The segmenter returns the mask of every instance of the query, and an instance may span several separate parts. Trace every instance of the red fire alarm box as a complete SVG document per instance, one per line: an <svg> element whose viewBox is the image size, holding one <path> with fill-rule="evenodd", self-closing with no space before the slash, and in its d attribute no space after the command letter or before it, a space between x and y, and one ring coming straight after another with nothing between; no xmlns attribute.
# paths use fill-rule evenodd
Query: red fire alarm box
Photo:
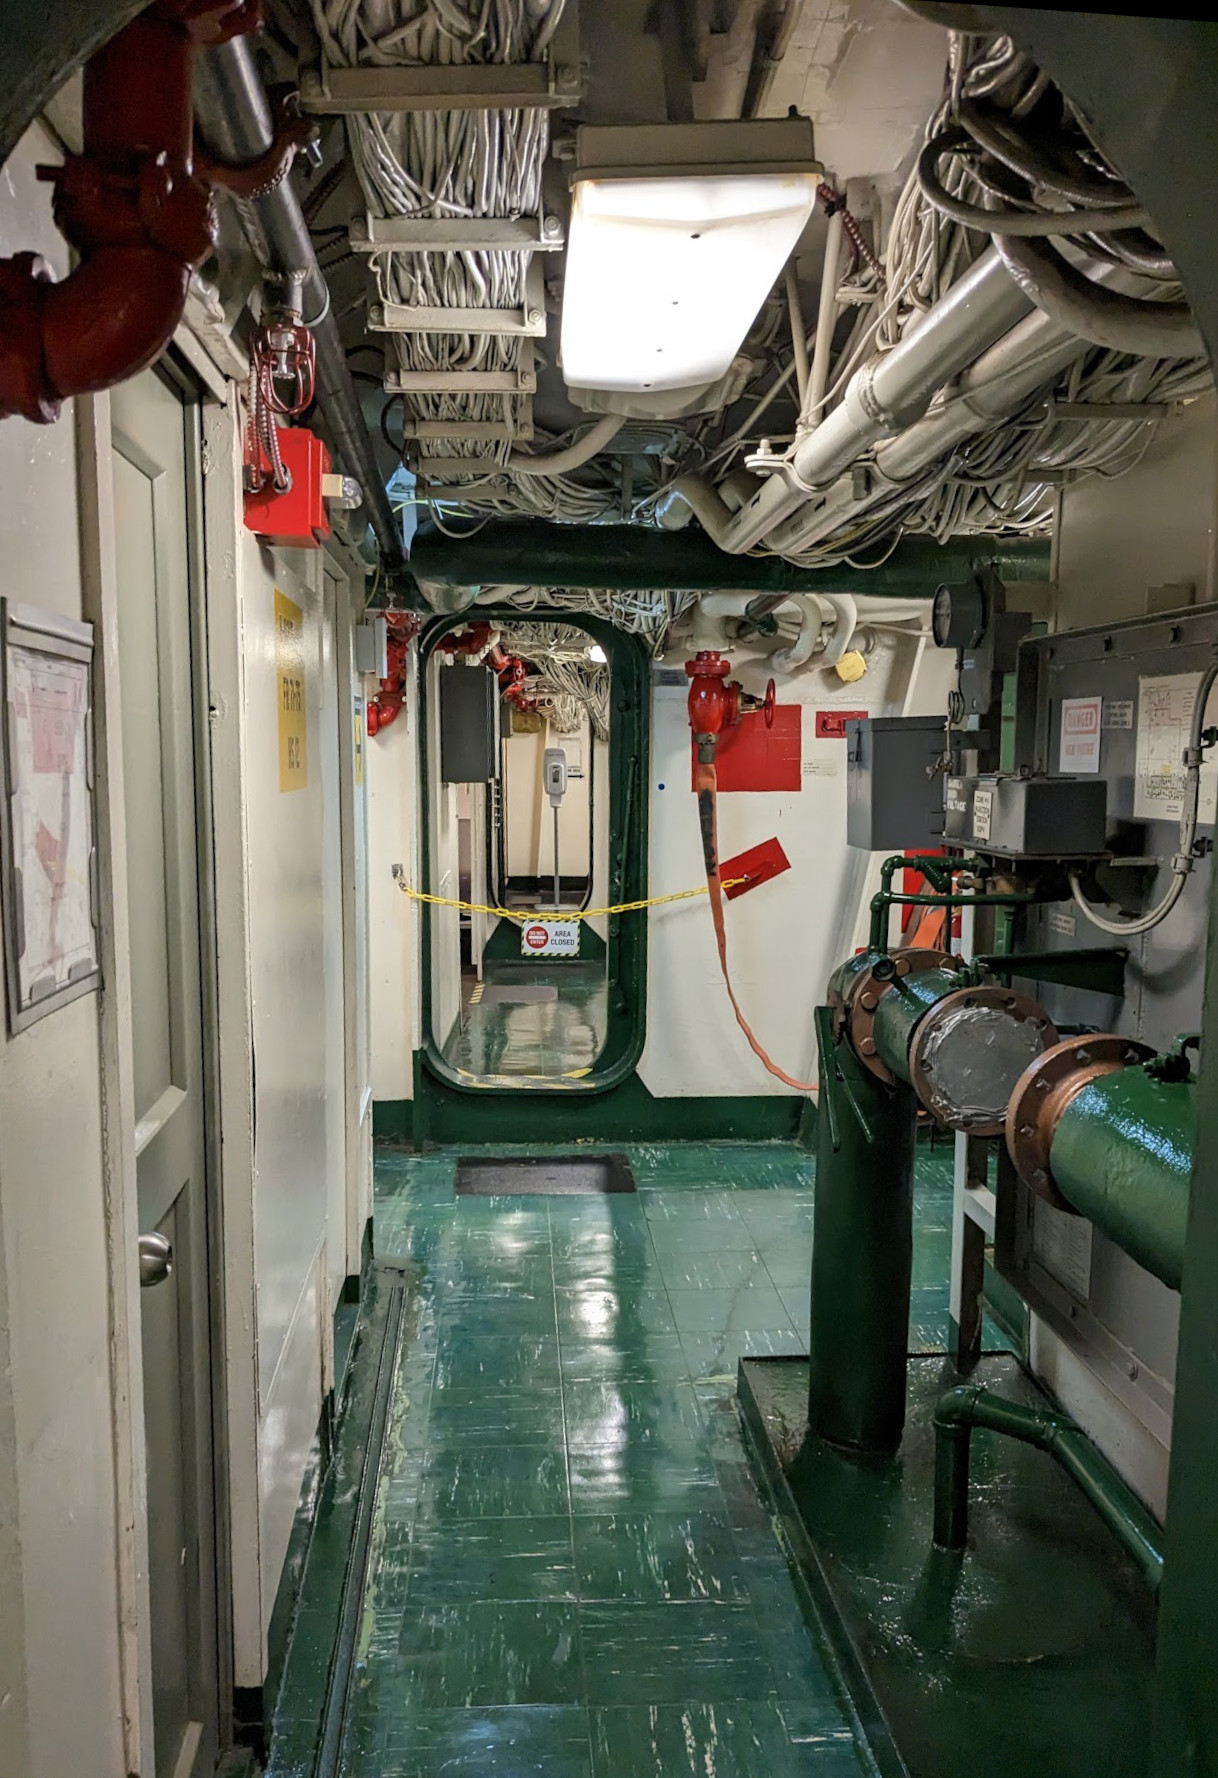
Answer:
<svg viewBox="0 0 1218 1778"><path fill-rule="evenodd" d="M323 494L323 477L330 473L331 459L325 444L305 427L279 428L277 440L284 464L292 479L292 486L283 494L276 493L270 480L259 493L246 493L244 505L245 526L268 543L287 547L317 549L330 536L330 525Z"/></svg>

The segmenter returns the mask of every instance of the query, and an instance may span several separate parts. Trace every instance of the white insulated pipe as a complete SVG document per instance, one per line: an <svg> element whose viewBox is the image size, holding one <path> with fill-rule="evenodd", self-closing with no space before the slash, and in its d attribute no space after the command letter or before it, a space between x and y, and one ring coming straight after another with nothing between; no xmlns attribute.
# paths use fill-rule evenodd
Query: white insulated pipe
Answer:
<svg viewBox="0 0 1218 1778"><path fill-rule="evenodd" d="M806 338L794 254L787 264L785 275L785 287L788 309L795 374L801 409L805 407L808 399L809 367Z"/></svg>
<svg viewBox="0 0 1218 1778"><path fill-rule="evenodd" d="M793 673L808 662L814 652L827 616L825 605L816 594L800 596L802 611L799 631L791 643L773 652L769 657L769 665L775 673L784 674Z"/></svg>
<svg viewBox="0 0 1218 1778"><path fill-rule="evenodd" d="M1033 311L983 354L962 377L958 392L937 411L929 414L877 449L874 462L879 484L866 500L858 500L849 476L840 480L817 506L771 532L770 544L781 552L798 553L827 537L844 521L859 518L890 495L893 485L908 483L961 442L1015 412L1049 380L1091 349L1088 343L1058 326L1038 311Z"/></svg>
<svg viewBox="0 0 1218 1778"><path fill-rule="evenodd" d="M701 477L681 477L674 486L689 502L715 542L728 553L745 553L805 503L809 495L837 480L879 438L901 432L922 417L938 389L962 372L1032 310L1030 299L1012 282L995 250L991 247L942 297L896 347L869 360L850 380L841 404L816 427L804 435L754 498L734 516Z"/></svg>
<svg viewBox="0 0 1218 1778"><path fill-rule="evenodd" d="M834 630L817 663L820 667L827 669L835 667L849 649L857 627L858 610L855 598L850 595L821 595L823 601L832 608L835 619Z"/></svg>
<svg viewBox="0 0 1218 1778"><path fill-rule="evenodd" d="M848 594L793 594L770 614L797 613L801 624L794 640L769 655L768 663L776 673L793 673L813 659L818 667L833 668L849 648L859 619L856 600ZM729 591L708 592L700 597L693 617L693 648L728 648L724 626L727 619L742 619L757 596L755 591ZM815 654L820 635L831 620L832 629L823 651Z"/></svg>
<svg viewBox="0 0 1218 1778"><path fill-rule="evenodd" d="M840 211L835 211L828 219L819 301L817 328L806 396L801 402L800 427L814 427L819 424L827 388L832 339L837 318L837 295L843 235L843 219Z"/></svg>
<svg viewBox="0 0 1218 1778"><path fill-rule="evenodd" d="M513 452L508 456L505 467L512 473L542 476L557 476L584 466L613 439L625 424L625 415L607 414L596 421L583 436L561 451L535 456L525 453ZM488 463L488 469L500 466Z"/></svg>

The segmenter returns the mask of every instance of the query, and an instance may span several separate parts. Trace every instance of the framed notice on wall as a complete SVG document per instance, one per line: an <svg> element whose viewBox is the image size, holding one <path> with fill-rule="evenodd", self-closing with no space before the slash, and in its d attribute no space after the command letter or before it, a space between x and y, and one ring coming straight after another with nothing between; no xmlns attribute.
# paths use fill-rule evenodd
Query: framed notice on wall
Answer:
<svg viewBox="0 0 1218 1778"><path fill-rule="evenodd" d="M8 1025L13 1034L99 983L99 963L96 920L96 871L91 694L92 625L0 599L0 756L4 805L0 811L0 893L2 897Z"/></svg>
<svg viewBox="0 0 1218 1778"><path fill-rule="evenodd" d="M275 645L279 751L279 786L282 793L306 788L308 781L307 717L305 674L305 634L303 609L277 588L274 592Z"/></svg>

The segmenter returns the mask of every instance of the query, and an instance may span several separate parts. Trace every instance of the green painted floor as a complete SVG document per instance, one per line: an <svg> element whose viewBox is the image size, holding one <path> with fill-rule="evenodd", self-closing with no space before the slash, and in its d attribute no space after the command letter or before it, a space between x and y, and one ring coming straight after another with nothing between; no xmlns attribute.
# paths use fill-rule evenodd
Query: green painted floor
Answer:
<svg viewBox="0 0 1218 1778"><path fill-rule="evenodd" d="M526 1778L837 1778L871 1769L856 1752L849 1714L802 1619L785 1559L746 1462L734 1404L736 1360L744 1353L799 1353L806 1343L813 1170L810 1158L790 1145L633 1147L637 1195L576 1199L454 1198L454 1154L378 1153L375 1243L378 1262L403 1265L411 1292L410 1324L393 1387L386 1452L377 1487L368 1585L339 1770L344 1778ZM280 1696L269 1770L278 1778L311 1775L356 1454L341 1437L336 1481L318 1522ZM945 1332L952 1160L949 1146L920 1150L913 1344L941 1347ZM376 1351L357 1342L352 1393L358 1400Z"/></svg>
<svg viewBox="0 0 1218 1778"><path fill-rule="evenodd" d="M548 963L523 959L517 954L514 959L484 958L484 981L467 985L461 1018L445 1046L445 1059L461 1073L484 1080L510 1080L515 1087L552 1086L564 1077L578 1078L595 1066L604 1044L608 1010L605 957ZM517 990L551 989L552 998L514 1001L509 997Z"/></svg>

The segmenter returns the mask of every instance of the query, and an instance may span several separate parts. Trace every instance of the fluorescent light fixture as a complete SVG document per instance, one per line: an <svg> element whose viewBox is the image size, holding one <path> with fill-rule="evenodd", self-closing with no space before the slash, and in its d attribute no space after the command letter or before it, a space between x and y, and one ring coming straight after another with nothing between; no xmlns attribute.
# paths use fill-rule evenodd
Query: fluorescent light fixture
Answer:
<svg viewBox="0 0 1218 1778"><path fill-rule="evenodd" d="M690 388L713 383L724 375L808 221L814 204L819 169L811 156L811 130L807 120L799 118L745 123L580 129L563 295L561 348L563 376L571 388L637 392Z"/></svg>
<svg viewBox="0 0 1218 1778"><path fill-rule="evenodd" d="M607 664L607 656L604 650L599 643L593 643L588 650L588 660L594 664Z"/></svg>

